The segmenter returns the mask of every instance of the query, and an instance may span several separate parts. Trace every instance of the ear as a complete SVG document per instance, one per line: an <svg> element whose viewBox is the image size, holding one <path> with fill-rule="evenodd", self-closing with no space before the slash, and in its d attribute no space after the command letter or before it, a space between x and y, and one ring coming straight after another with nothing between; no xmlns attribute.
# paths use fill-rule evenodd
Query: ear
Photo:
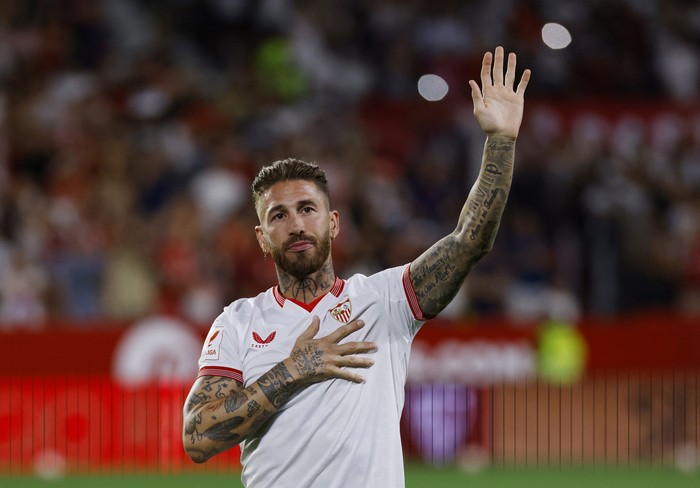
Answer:
<svg viewBox="0 0 700 488"><path fill-rule="evenodd" d="M333 209L330 213L330 236L332 240L336 238L340 231L340 225L339 221L340 219L339 212Z"/></svg>
<svg viewBox="0 0 700 488"><path fill-rule="evenodd" d="M264 235L264 231L260 225L256 225L255 228L256 238L261 249L264 255L270 254Z"/></svg>

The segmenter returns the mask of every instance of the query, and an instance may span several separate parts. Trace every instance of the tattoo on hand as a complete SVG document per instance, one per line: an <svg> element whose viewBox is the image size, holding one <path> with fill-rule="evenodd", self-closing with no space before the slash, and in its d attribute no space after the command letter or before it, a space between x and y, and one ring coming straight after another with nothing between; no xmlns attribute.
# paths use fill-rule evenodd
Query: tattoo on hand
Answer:
<svg viewBox="0 0 700 488"><path fill-rule="evenodd" d="M301 348L296 348L292 353L291 357L295 368L300 375L305 378L313 378L321 375L320 371L325 365L323 358L323 351L315 344L306 344L303 349Z"/></svg>

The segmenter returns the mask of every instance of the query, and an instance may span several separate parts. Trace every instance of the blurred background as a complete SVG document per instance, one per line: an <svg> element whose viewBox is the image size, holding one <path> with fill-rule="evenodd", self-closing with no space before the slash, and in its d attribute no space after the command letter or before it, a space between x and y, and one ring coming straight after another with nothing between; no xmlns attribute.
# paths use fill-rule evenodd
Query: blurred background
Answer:
<svg viewBox="0 0 700 488"><path fill-rule="evenodd" d="M517 53L519 70L532 68L512 190L494 250L476 268L452 305L416 338L403 421L407 459L438 466L539 466L542 459L575 464L681 465L696 473L700 435L697 372L700 367L700 5L694 0L259 0L0 0L0 476L139 470L190 470L179 445L180 407L194 375L204 333L223 307L235 299L264 291L275 283L274 267L262 259L252 231L257 222L248 188L259 167L291 156L318 162L328 172L333 207L341 212L341 236L334 243L334 263L341 278L405 264L451 230L479 169L484 137L473 118L468 79L478 79L482 54L498 45ZM237 470L236 452L215 465ZM157 422L133 425L142 410Z"/></svg>

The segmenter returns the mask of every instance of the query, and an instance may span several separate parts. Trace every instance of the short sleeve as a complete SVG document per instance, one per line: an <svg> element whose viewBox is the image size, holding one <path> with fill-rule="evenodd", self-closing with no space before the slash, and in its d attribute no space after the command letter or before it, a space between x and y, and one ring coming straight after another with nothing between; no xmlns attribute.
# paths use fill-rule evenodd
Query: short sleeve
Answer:
<svg viewBox="0 0 700 488"><path fill-rule="evenodd" d="M240 383L243 383L243 377L240 356L236 347L235 335L236 331L225 310L213 323L203 345L202 350L198 364L199 365L198 376L221 376L230 378Z"/></svg>
<svg viewBox="0 0 700 488"><path fill-rule="evenodd" d="M420 307L417 296L410 279L410 264L388 269L368 277L368 284L377 295L385 296L392 316L396 318L398 323L402 323L407 326L400 332L408 333L409 337L413 337L427 320Z"/></svg>

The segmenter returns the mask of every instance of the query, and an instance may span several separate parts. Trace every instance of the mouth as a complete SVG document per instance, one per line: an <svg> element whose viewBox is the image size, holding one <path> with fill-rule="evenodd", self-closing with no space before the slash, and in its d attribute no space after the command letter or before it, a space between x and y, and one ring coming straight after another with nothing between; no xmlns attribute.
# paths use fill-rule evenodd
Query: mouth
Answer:
<svg viewBox="0 0 700 488"><path fill-rule="evenodd" d="M305 241L299 241L295 242L287 247L287 251L294 252L302 252L307 250L313 247L313 243L311 241L307 241L303 240Z"/></svg>

